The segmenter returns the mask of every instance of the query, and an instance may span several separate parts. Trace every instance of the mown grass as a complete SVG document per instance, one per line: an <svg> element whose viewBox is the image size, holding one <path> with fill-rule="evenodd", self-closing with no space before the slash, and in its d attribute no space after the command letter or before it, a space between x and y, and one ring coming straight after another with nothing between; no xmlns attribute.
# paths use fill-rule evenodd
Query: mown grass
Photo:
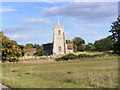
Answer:
<svg viewBox="0 0 120 90"><path fill-rule="evenodd" d="M3 72L2 75L3 84L8 86L12 88L114 88L118 87L118 57L102 57L98 58L95 58L79 60L69 61L63 61L47 63L7 63L2 65Z"/></svg>

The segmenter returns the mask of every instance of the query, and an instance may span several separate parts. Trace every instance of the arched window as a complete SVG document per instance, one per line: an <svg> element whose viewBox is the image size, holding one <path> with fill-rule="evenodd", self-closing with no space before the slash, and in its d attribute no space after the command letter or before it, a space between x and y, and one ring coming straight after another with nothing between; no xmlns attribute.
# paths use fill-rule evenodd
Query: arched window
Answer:
<svg viewBox="0 0 120 90"><path fill-rule="evenodd" d="M58 34L61 34L61 31L59 29Z"/></svg>
<svg viewBox="0 0 120 90"><path fill-rule="evenodd" d="M59 52L61 52L61 46L59 46L58 49Z"/></svg>

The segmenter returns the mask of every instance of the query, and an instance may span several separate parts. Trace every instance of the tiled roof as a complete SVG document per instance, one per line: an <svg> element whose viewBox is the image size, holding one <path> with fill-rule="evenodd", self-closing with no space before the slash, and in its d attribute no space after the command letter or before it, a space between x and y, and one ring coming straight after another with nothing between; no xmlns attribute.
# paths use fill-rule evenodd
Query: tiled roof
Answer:
<svg viewBox="0 0 120 90"><path fill-rule="evenodd" d="M73 44L67 44L67 49L70 50L68 49L73 49Z"/></svg>

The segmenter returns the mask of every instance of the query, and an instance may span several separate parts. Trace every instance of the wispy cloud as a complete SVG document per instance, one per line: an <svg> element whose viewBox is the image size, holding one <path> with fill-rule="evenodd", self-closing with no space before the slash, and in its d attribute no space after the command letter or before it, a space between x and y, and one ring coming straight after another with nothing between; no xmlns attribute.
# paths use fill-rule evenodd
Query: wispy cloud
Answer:
<svg viewBox="0 0 120 90"><path fill-rule="evenodd" d="M8 26L3 26L2 28L4 32L9 34L10 33L14 32L15 33L23 33L27 31L28 33L28 30L32 29L28 26L22 26L14 25L10 25Z"/></svg>
<svg viewBox="0 0 120 90"><path fill-rule="evenodd" d="M101 24L97 23L93 22L95 23L88 23L86 22L82 23L75 21L77 20L69 19L68 25L72 25L73 27L78 28L81 30L82 29L83 30L90 29L95 30L104 28L110 24L106 23L105 24L103 23L99 23Z"/></svg>
<svg viewBox="0 0 120 90"><path fill-rule="evenodd" d="M15 11L15 9L10 8L6 7L2 7L4 8L0 7L0 12L4 12Z"/></svg>
<svg viewBox="0 0 120 90"><path fill-rule="evenodd" d="M93 24L84 24L78 23L74 21L70 21L68 24L73 26L75 29L76 30L78 30L75 32L79 32L83 37L84 35L84 39L85 37L87 41L94 41L101 38L106 37L104 36L108 35L108 33L106 34L105 32L104 34L102 30L104 30L102 29L109 25L105 24L99 24L95 23L97 24L91 23ZM101 32L102 32L102 33L101 34Z"/></svg>
<svg viewBox="0 0 120 90"><path fill-rule="evenodd" d="M12 25L8 26L3 26L3 28L1 28L5 31L3 32L10 34L11 33L12 35L12 32L19 34L17 33L21 34L25 34L23 33L28 34L32 34L36 32L37 33L44 33L51 32L49 30L39 29L34 28L31 26L25 26L15 25Z"/></svg>
<svg viewBox="0 0 120 90"><path fill-rule="evenodd" d="M21 21L25 22L25 23L38 24L50 24L50 20L46 19L38 19L31 18L27 19L22 19Z"/></svg>
<svg viewBox="0 0 120 90"><path fill-rule="evenodd" d="M44 9L44 7L39 6L37 6L33 8L37 9Z"/></svg>
<svg viewBox="0 0 120 90"><path fill-rule="evenodd" d="M53 39L52 38L52 32L50 32L50 30L41 29L35 28L34 28L31 26L20 26L14 25L12 26L3 26L3 30L5 31L3 31L6 36L10 37L10 39L17 41L20 43L26 43L30 42L37 43L41 43L41 44L48 41L49 40ZM46 38L46 36L51 37L51 38Z"/></svg>
<svg viewBox="0 0 120 90"><path fill-rule="evenodd" d="M75 25L78 27L82 29L92 28L93 30L96 29L100 29L101 27L101 29L107 26L106 24L78 24L80 25Z"/></svg>
<svg viewBox="0 0 120 90"><path fill-rule="evenodd" d="M25 39L26 38L27 39L31 36L27 35L10 35L9 37L13 39Z"/></svg>

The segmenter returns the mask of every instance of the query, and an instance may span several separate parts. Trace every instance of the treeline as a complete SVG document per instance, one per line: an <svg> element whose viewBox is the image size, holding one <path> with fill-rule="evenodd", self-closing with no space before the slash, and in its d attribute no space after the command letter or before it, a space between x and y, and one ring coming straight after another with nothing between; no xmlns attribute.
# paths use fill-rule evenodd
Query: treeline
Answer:
<svg viewBox="0 0 120 90"><path fill-rule="evenodd" d="M74 47L74 51L76 52L83 51L100 51L98 52L106 51L110 51L114 50L114 46L116 42L117 41L113 38L111 37L113 36L108 36L108 37L98 40L97 40L93 43L91 43L85 44L85 40L81 39L83 38L77 37L75 39L71 40L66 40L67 43L73 43Z"/></svg>
<svg viewBox="0 0 120 90"><path fill-rule="evenodd" d="M43 52L43 45L36 44L28 43L25 45L19 45L19 46L22 51L22 53L23 57L26 53L29 57L30 53L33 53L30 55L41 56L42 56Z"/></svg>

